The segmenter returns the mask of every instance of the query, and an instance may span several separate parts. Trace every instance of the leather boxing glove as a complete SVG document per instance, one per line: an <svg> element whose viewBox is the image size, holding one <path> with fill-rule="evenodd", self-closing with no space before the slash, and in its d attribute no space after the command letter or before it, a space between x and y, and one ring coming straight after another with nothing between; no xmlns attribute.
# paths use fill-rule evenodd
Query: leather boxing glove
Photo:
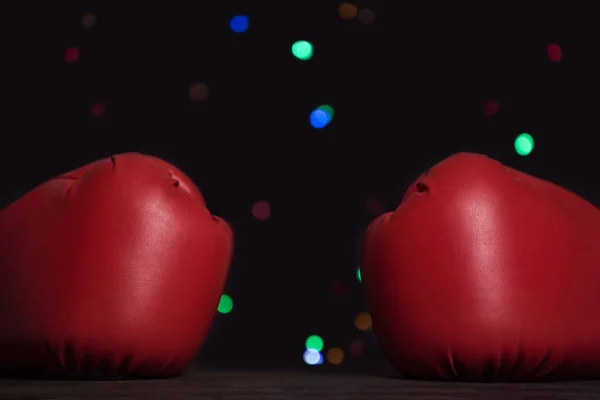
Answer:
<svg viewBox="0 0 600 400"><path fill-rule="evenodd" d="M374 330L382 349L398 372L411 378L455 380L523 380L600 378L600 212L596 207L561 187L507 167L482 155L462 153L447 158L422 175L409 189L397 209L374 220L368 228L363 245L362 275Z"/></svg>
<svg viewBox="0 0 600 400"><path fill-rule="evenodd" d="M211 215L199 190L181 171L161 160L140 154L128 153L98 161L45 182L0 212L0 373L55 377L165 377L178 375L193 360L211 325L227 276L233 245L233 233L224 221Z"/></svg>

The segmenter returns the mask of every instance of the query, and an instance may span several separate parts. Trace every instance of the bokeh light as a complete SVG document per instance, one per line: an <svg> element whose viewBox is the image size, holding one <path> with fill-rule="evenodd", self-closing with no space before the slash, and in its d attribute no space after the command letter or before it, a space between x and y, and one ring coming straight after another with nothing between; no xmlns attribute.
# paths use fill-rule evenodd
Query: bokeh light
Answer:
<svg viewBox="0 0 600 400"><path fill-rule="evenodd" d="M322 338L320 336L316 335L311 335L306 339L305 344L305 348L308 349L312 349L318 352L322 351L324 346L324 342Z"/></svg>
<svg viewBox="0 0 600 400"><path fill-rule="evenodd" d="M316 129L321 129L328 125L331 121L334 115L334 111L332 107L328 105L321 105L312 111L309 117L309 120L312 127Z"/></svg>
<svg viewBox="0 0 600 400"><path fill-rule="evenodd" d="M255 218L259 220L264 221L269 219L271 214L271 207L269 202L265 201L257 201L253 204L252 209L252 213Z"/></svg>
<svg viewBox="0 0 600 400"><path fill-rule="evenodd" d="M533 151L534 147L534 139L530 134L526 133L522 133L515 138L514 146L516 151L519 155L523 156L527 156Z"/></svg>
<svg viewBox="0 0 600 400"><path fill-rule="evenodd" d="M551 61L557 62L561 61L563 54L562 50L560 46L556 44L549 44L547 48L547 52L548 56Z"/></svg>
<svg viewBox="0 0 600 400"><path fill-rule="evenodd" d="M356 356L354 357L359 357L363 354L364 350L364 345L362 341L358 340L354 340L350 345L349 347L351 355Z"/></svg>
<svg viewBox="0 0 600 400"><path fill-rule="evenodd" d="M190 98L194 101L199 102L205 101L208 97L209 95L209 91L207 86L203 83L195 83L190 86L189 93Z"/></svg>
<svg viewBox="0 0 600 400"><path fill-rule="evenodd" d="M356 277L358 281L358 282L362 283L362 277L360 265L356 270Z"/></svg>
<svg viewBox="0 0 600 400"><path fill-rule="evenodd" d="M373 197L368 197L365 202L365 208L368 214L372 216L376 216L380 215L385 212L385 208L382 202L379 200Z"/></svg>
<svg viewBox="0 0 600 400"><path fill-rule="evenodd" d="M369 25L374 23L375 19L375 14L373 10L366 8L362 8L358 13L358 20L362 23L366 25Z"/></svg>
<svg viewBox="0 0 600 400"><path fill-rule="evenodd" d="M491 116L497 113L499 109L499 103L494 100L487 100L484 104L484 116Z"/></svg>
<svg viewBox="0 0 600 400"><path fill-rule="evenodd" d="M86 29L90 29L93 28L96 24L97 18L95 14L91 13L87 13L81 18L81 22L82 26Z"/></svg>
<svg viewBox="0 0 600 400"><path fill-rule="evenodd" d="M333 119L334 114L334 110L332 106L325 104L318 107L316 108L319 110L324 111L327 115L330 121Z"/></svg>
<svg viewBox="0 0 600 400"><path fill-rule="evenodd" d="M80 55L80 50L76 47L69 47L65 52L64 56L64 60L68 63L72 63L78 60Z"/></svg>
<svg viewBox="0 0 600 400"><path fill-rule="evenodd" d="M328 350L326 356L327 360L330 364L337 365L341 364L344 360L344 353L342 349L338 347L332 347L332 348Z"/></svg>
<svg viewBox="0 0 600 400"><path fill-rule="evenodd" d="M348 285L343 282L336 280L332 283L332 291L334 295L340 296L346 294L349 290L349 289Z"/></svg>
<svg viewBox="0 0 600 400"><path fill-rule="evenodd" d="M92 13L88 13L81 17L81 26L82 26L86 29L92 29L95 25L96 27L96 14Z"/></svg>
<svg viewBox="0 0 600 400"><path fill-rule="evenodd" d="M316 129L320 129L325 127L329 123L329 119L327 113L321 110L316 109L311 112L309 119L311 126Z"/></svg>
<svg viewBox="0 0 600 400"><path fill-rule="evenodd" d="M371 317L369 313L367 312L360 312L355 316L354 323L356 328L362 331L366 331L370 330L372 326Z"/></svg>
<svg viewBox="0 0 600 400"><path fill-rule="evenodd" d="M220 301L217 309L219 313L226 314L230 313L233 309L234 306L232 298L228 295L227 294L223 294L220 299Z"/></svg>
<svg viewBox="0 0 600 400"><path fill-rule="evenodd" d="M304 40L300 40L295 42L292 46L291 50L293 55L297 58L301 60L308 60L312 58L314 50L313 45L309 42Z"/></svg>
<svg viewBox="0 0 600 400"><path fill-rule="evenodd" d="M230 28L233 32L238 33L243 33L248 30L249 25L249 21L248 17L242 15L238 15L231 18L230 23Z"/></svg>
<svg viewBox="0 0 600 400"><path fill-rule="evenodd" d="M303 359L306 364L311 365L319 365L323 363L323 357L321 353L320 352L313 349L306 349L303 355Z"/></svg>
<svg viewBox="0 0 600 400"><path fill-rule="evenodd" d="M95 117L99 117L105 114L106 110L106 105L104 102L100 101L91 106L91 114Z"/></svg>
<svg viewBox="0 0 600 400"><path fill-rule="evenodd" d="M338 13L341 19L347 20L351 20L355 18L356 17L358 13L358 9L355 5L348 3L343 3L339 6L338 10Z"/></svg>

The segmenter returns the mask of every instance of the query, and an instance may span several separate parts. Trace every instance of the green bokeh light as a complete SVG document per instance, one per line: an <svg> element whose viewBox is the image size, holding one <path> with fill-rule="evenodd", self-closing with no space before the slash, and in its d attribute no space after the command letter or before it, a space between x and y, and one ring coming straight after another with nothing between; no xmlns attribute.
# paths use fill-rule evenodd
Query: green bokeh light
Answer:
<svg viewBox="0 0 600 400"><path fill-rule="evenodd" d="M522 133L515 138L514 146L516 151L519 155L523 156L527 156L533 151L534 147L534 139L530 134L526 133Z"/></svg>
<svg viewBox="0 0 600 400"><path fill-rule="evenodd" d="M322 105L317 108L319 110L321 110L327 113L329 117L330 120L333 119L334 113L334 109L330 105L324 104L326 105Z"/></svg>
<svg viewBox="0 0 600 400"><path fill-rule="evenodd" d="M291 50L293 55L297 58L301 60L308 60L312 58L313 54L313 45L307 41L301 40L295 42L292 46Z"/></svg>
<svg viewBox="0 0 600 400"><path fill-rule="evenodd" d="M362 283L362 276L360 267L358 267L356 271L356 277L359 282Z"/></svg>
<svg viewBox="0 0 600 400"><path fill-rule="evenodd" d="M310 335L306 340L305 345L306 349L312 349L319 352L323 350L324 344L323 340L320 336L316 335Z"/></svg>
<svg viewBox="0 0 600 400"><path fill-rule="evenodd" d="M224 293L221 297L219 304L217 309L219 313L226 314L230 313L232 311L233 307L233 301L231 297L225 294Z"/></svg>

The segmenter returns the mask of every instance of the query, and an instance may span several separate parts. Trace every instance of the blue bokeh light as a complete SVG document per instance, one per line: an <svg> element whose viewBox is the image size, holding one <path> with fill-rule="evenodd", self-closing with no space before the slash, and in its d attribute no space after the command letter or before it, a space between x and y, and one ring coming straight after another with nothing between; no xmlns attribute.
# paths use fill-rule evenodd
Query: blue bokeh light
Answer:
<svg viewBox="0 0 600 400"><path fill-rule="evenodd" d="M233 32L237 33L241 33L245 32L248 28L249 24L249 21L248 17L242 15L238 15L233 17L230 22L230 27Z"/></svg>
<svg viewBox="0 0 600 400"><path fill-rule="evenodd" d="M323 363L323 358L322 354L318 351L314 349L307 349L304 353L303 358L305 363L309 365L319 365Z"/></svg>
<svg viewBox="0 0 600 400"><path fill-rule="evenodd" d="M310 117L310 122L311 124L315 129L319 129L323 128L328 125L331 120L330 114L325 111L320 109L316 109L311 112Z"/></svg>

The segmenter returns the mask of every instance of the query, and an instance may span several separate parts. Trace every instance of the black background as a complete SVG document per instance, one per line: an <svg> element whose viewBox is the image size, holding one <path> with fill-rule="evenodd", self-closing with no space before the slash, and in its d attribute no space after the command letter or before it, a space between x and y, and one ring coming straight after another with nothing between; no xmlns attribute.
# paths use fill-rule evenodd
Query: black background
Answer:
<svg viewBox="0 0 600 400"><path fill-rule="evenodd" d="M322 335L327 345L346 347L354 339L364 340L366 353L362 358L347 357L345 365L358 367L382 362L372 335L354 329L353 315L366 309L356 274L360 236L374 215L364 207L368 198L377 199L386 211L395 208L405 187L424 169L458 150L485 153L515 168L561 184L599 205L597 150L598 72L593 35L579 24L576 30L558 14L499 18L456 18L439 9L417 15L374 0L356 4L374 10L377 20L371 25L339 19L337 2L93 2L57 2L7 1L0 5L0 42L3 51L0 79L3 206L50 177L111 154L136 151L161 157L185 171L200 187L212 212L229 220L236 234L236 250L226 290L236 302L232 314L218 316L201 356L207 363L231 365L301 365L304 340L311 332ZM309 111L324 102L335 107L335 117L328 127L317 131L308 124ZM530 132L537 142L529 157L517 156L512 143L520 132ZM301 38L315 45L314 59L304 62L293 58L289 46ZM230 31L229 19L238 13L250 16L250 29L241 36ZM257 221L250 210L257 199L270 202L273 216L267 221ZM211 92L207 102L192 102L188 90L196 82L205 82ZM545 50L550 43L560 44L565 57L559 62L550 61ZM484 118L481 105L490 98L501 105L498 114ZM74 45L82 52L76 63L65 63L64 51ZM97 26L84 30L80 19L89 11L97 15ZM331 293L333 281L346 282L350 291L341 297ZM102 117L92 117L90 106L104 100L108 109Z"/></svg>

